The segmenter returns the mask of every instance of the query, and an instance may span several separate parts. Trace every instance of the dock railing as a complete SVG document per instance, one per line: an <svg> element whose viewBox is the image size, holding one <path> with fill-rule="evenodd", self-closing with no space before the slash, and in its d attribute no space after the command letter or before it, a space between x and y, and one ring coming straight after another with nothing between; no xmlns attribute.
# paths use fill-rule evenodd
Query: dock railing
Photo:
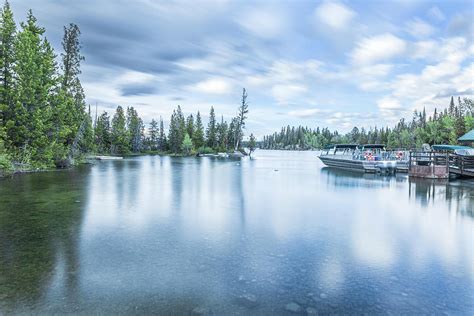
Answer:
<svg viewBox="0 0 474 316"><path fill-rule="evenodd" d="M446 174L456 174L466 176L474 176L474 156L465 156L453 153L428 151L415 151L411 150L409 154L409 162L408 164L409 172L413 171L414 174L422 170L414 166L430 166L439 170L440 167L444 167Z"/></svg>
<svg viewBox="0 0 474 316"><path fill-rule="evenodd" d="M448 163L450 159L450 155L448 153L444 153L429 151L430 152L424 151L415 151L411 150L409 154L409 166L416 165L432 166L430 165L439 166L444 166L448 167L449 165Z"/></svg>
<svg viewBox="0 0 474 316"><path fill-rule="evenodd" d="M450 154L449 157L449 161L450 171L457 174L464 175L470 175L470 176L474 175L474 156L465 156L454 154Z"/></svg>

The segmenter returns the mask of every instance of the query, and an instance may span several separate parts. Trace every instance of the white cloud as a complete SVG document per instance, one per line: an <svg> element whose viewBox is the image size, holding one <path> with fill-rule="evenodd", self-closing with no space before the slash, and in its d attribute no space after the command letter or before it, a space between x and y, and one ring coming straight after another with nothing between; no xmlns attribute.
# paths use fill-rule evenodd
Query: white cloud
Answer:
<svg viewBox="0 0 474 316"><path fill-rule="evenodd" d="M226 80L228 79L222 78L217 77L215 78L211 78L200 82L190 87L192 91L211 94L225 94L230 93L232 88L231 84Z"/></svg>
<svg viewBox="0 0 474 316"><path fill-rule="evenodd" d="M306 118L315 116L323 112L323 110L317 108L314 108L310 109L296 110L288 112L288 115L297 117L302 118Z"/></svg>
<svg viewBox="0 0 474 316"><path fill-rule="evenodd" d="M383 34L365 38L361 40L351 54L352 61L356 64L371 64L380 61L387 60L402 54L406 48L406 43L401 39L389 33Z"/></svg>
<svg viewBox="0 0 474 316"><path fill-rule="evenodd" d="M424 68L421 74L421 76L425 78L429 78L434 81L442 78L447 76L451 76L456 74L460 71L460 67L459 63L447 61L444 62L442 62L435 65L429 65Z"/></svg>
<svg viewBox="0 0 474 316"><path fill-rule="evenodd" d="M428 15L434 19L440 22L445 20L446 19L445 16L441 10L436 6L434 6L428 11Z"/></svg>
<svg viewBox="0 0 474 316"><path fill-rule="evenodd" d="M410 44L410 56L415 59L423 59L427 65L430 62L439 62L445 60L449 60L453 61L465 58L469 53L474 54L473 46L469 47L468 48L466 39L462 37L452 37L438 40L420 41ZM471 53L468 51L471 50Z"/></svg>
<svg viewBox="0 0 474 316"><path fill-rule="evenodd" d="M386 122L394 123L399 120L405 109L400 102L400 101L392 96L386 96L381 99L377 101L377 105L383 118Z"/></svg>
<svg viewBox="0 0 474 316"><path fill-rule="evenodd" d="M373 77L382 77L388 75L393 68L393 65L389 64L378 64L374 65L370 65L364 66L358 69L358 73L362 75Z"/></svg>
<svg viewBox="0 0 474 316"><path fill-rule="evenodd" d="M281 35L286 30L288 25L286 17L281 13L279 11L268 8L250 8L250 10L245 10L245 15L237 17L236 21L242 28L251 33L259 37L268 39L275 38Z"/></svg>
<svg viewBox="0 0 474 316"><path fill-rule="evenodd" d="M420 42L415 42L412 46L413 53L412 54L412 58L417 59L424 59L432 55L437 48L437 44L436 41L418 41Z"/></svg>
<svg viewBox="0 0 474 316"><path fill-rule="evenodd" d="M366 125L364 126L372 125L376 125L377 123L375 115L372 113L345 112L333 112L325 121L326 123L335 126L339 129L347 129L351 128L355 126Z"/></svg>
<svg viewBox="0 0 474 316"><path fill-rule="evenodd" d="M426 61L423 67L415 72L398 74L388 85L392 97L404 104L409 104L410 108L405 109L408 113L415 109L420 110L425 106L428 112L432 112L435 107L443 107L448 105L450 95L467 96L474 91L474 82L473 80L474 68L472 60L472 56L474 49L464 38L457 37L455 38L449 38L437 41L423 42L417 46L423 47L424 53L416 52L416 56L422 58ZM390 103L382 103L381 109L390 109Z"/></svg>
<svg viewBox="0 0 474 316"><path fill-rule="evenodd" d="M350 78L356 78L355 83L361 90L366 91L371 91L380 89L386 84L384 78L388 76L391 72L394 67L392 64L382 64L366 65L361 66L353 69L350 74Z"/></svg>
<svg viewBox="0 0 474 316"><path fill-rule="evenodd" d="M428 37L434 33L435 32L435 28L429 24L422 20L418 18L416 18L406 23L406 27L405 28L408 33L417 38L423 38Z"/></svg>
<svg viewBox="0 0 474 316"><path fill-rule="evenodd" d="M396 99L392 97L387 96L377 101L377 106L378 104L379 109L384 110L398 110L403 108L399 101Z"/></svg>
<svg viewBox="0 0 474 316"><path fill-rule="evenodd" d="M356 13L345 5L335 2L325 2L316 8L315 13L315 17L326 25L335 30L342 30L347 28L352 20L356 15Z"/></svg>
<svg viewBox="0 0 474 316"><path fill-rule="evenodd" d="M129 84L146 83L154 81L156 77L154 75L142 72L134 71L129 70L131 71L126 71L118 77L116 81L121 83L122 84Z"/></svg>
<svg viewBox="0 0 474 316"><path fill-rule="evenodd" d="M246 82L250 88L256 88L267 93L276 100L279 105L287 105L290 103L301 102L304 96L310 91L309 87L322 73L321 68L323 64L319 61L311 59L298 63L285 60L275 60L263 73L252 75L246 77Z"/></svg>
<svg viewBox="0 0 474 316"><path fill-rule="evenodd" d="M284 105L288 105L288 103L294 100L302 94L303 94L309 90L305 85L301 84L276 84L271 89L273 97L276 99L279 104Z"/></svg>

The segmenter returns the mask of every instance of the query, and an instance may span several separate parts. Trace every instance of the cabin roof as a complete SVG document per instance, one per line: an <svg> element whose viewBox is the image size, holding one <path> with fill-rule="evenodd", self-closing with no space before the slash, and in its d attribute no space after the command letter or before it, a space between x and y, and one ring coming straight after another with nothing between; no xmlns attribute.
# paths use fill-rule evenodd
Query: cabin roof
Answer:
<svg viewBox="0 0 474 316"><path fill-rule="evenodd" d="M458 138L458 141L465 141L470 142L468 141L474 142L474 129L473 129L462 136Z"/></svg>
<svg viewBox="0 0 474 316"><path fill-rule="evenodd" d="M382 149L386 147L384 144L365 144L367 145L363 145L361 146L365 149Z"/></svg>
<svg viewBox="0 0 474 316"><path fill-rule="evenodd" d="M442 144L438 145L432 145L432 150L437 151L452 151L462 149L470 149L472 148L467 146L451 145Z"/></svg>

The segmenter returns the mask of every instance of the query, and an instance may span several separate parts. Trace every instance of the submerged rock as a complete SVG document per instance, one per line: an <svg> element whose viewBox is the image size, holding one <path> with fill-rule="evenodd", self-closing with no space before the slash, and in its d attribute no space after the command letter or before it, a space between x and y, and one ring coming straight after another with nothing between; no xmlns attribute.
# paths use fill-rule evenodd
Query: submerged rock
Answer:
<svg viewBox="0 0 474 316"><path fill-rule="evenodd" d="M255 295L251 294L244 294L240 296L239 295L238 300L239 304L244 306L250 308L254 307L258 305L257 297Z"/></svg>
<svg viewBox="0 0 474 316"><path fill-rule="evenodd" d="M323 293L321 293L320 296L321 299L326 299L327 298L327 294Z"/></svg>
<svg viewBox="0 0 474 316"><path fill-rule="evenodd" d="M297 313L301 312L302 309L300 305L294 302L290 302L292 303L288 303L285 307L286 310L290 312Z"/></svg>
<svg viewBox="0 0 474 316"><path fill-rule="evenodd" d="M306 314L309 315L318 315L318 313L316 309L317 308L312 307L308 307L307 309L306 307Z"/></svg>

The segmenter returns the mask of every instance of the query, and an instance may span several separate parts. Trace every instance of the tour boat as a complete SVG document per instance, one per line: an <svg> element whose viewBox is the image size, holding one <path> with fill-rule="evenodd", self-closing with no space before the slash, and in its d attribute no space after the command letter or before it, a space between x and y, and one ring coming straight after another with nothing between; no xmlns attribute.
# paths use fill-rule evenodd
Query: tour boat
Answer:
<svg viewBox="0 0 474 316"><path fill-rule="evenodd" d="M319 158L326 166L364 172L370 172L375 173L379 172L384 173L391 173L396 171L397 165L397 157L391 152L386 151L385 145L379 144L358 145L356 144L338 144L327 146L320 154Z"/></svg>

